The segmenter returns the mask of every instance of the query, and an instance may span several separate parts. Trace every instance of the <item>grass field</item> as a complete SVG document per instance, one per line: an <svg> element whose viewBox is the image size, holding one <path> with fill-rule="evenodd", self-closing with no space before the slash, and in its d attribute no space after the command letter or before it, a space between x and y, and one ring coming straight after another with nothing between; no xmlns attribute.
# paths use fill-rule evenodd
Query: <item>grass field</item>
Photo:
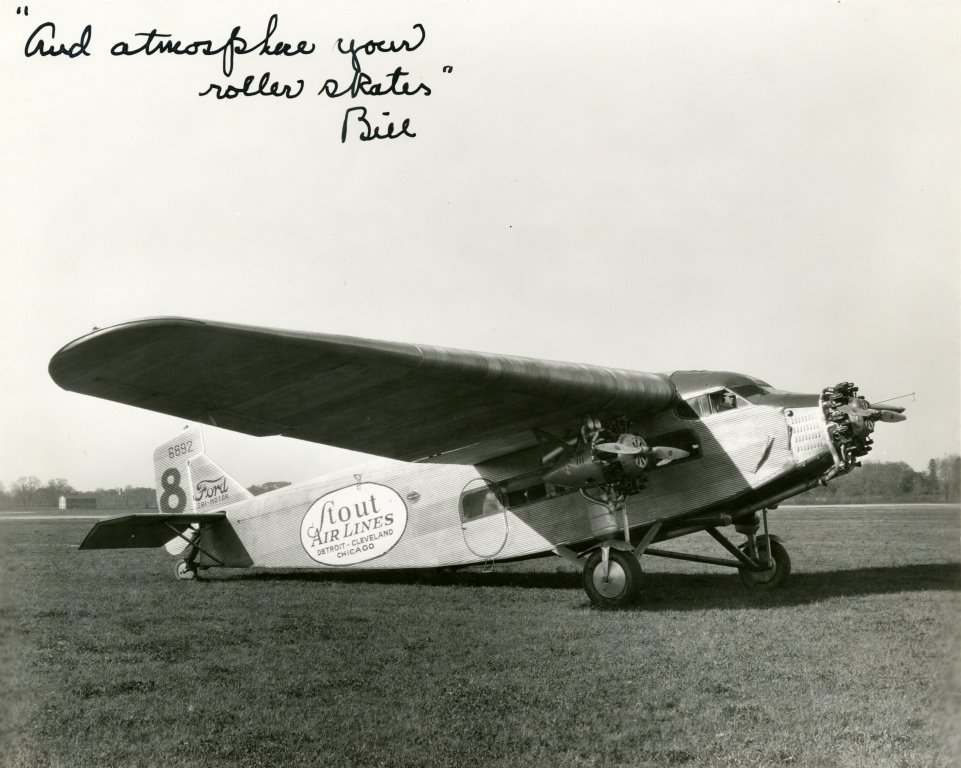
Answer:
<svg viewBox="0 0 961 768"><path fill-rule="evenodd" d="M0 749L8 766L486 766L955 766L961 753L961 523L958 507L783 508L771 515L773 530L787 539L795 570L787 588L775 594L748 594L732 571L645 557L647 598L634 609L615 612L592 611L573 568L556 558L495 569L494 573L323 575L290 572L212 571L203 583L177 582L172 560L160 551L77 552L76 547L92 520L0 520ZM716 554L718 546L702 535L670 544Z"/></svg>

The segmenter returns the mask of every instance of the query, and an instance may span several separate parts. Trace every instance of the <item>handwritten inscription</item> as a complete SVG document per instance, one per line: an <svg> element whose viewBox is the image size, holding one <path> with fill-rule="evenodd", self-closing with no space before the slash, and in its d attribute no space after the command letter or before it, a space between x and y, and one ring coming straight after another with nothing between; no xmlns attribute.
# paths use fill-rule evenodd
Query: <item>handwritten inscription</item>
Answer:
<svg viewBox="0 0 961 768"><path fill-rule="evenodd" d="M28 38L24 50L25 57L30 57L35 55L46 56L57 56L64 55L70 58L75 58L82 55L89 56L88 47L92 37L92 28L89 24L84 27L79 41L68 46L62 43L54 46L52 42L56 37L56 25L52 22L45 22L37 27ZM48 33L50 41L44 39Z"/></svg>
<svg viewBox="0 0 961 768"><path fill-rule="evenodd" d="M371 55L378 52L382 53L411 52L416 50L422 45L426 38L426 31L422 24L418 23L413 25L414 31L419 33L420 38L415 44L405 40L398 42L383 40L379 41L369 40L359 45L352 39L345 50L344 45L344 39L340 38L337 42L337 49L342 53L351 55L353 69L359 69L359 63L358 54L363 53L367 55Z"/></svg>
<svg viewBox="0 0 961 768"><path fill-rule="evenodd" d="M394 139L405 136L413 139L417 135L409 131L410 118L405 118L400 125L400 129L395 129L395 124L391 120L385 128L372 123L367 118L368 111L364 106L350 107L345 113L341 135L342 143L346 141L348 134L348 127L353 119L360 127L360 131L356 136L362 141L369 141L379 139ZM390 113L384 111L383 116L388 117Z"/></svg>
<svg viewBox="0 0 961 768"><path fill-rule="evenodd" d="M431 90L426 84L420 83L412 89L410 83L401 81L410 74L398 66L394 71L386 76L387 80L383 83L375 83L372 78L361 70L356 70L353 78L349 86L345 86L341 89L339 83L336 79L328 79L319 93L334 98L348 95L355 98L359 95L376 96L392 95L405 96L412 96L421 93L426 96L430 96Z"/></svg>
<svg viewBox="0 0 961 768"><path fill-rule="evenodd" d="M242 86L210 84L207 90L200 93L200 97L213 93L217 99L231 99L241 96L268 96L285 97L289 99L297 98L303 92L304 80L296 80L296 87L272 80L270 73L266 72L259 79L254 86L254 82L258 79L253 75L246 77Z"/></svg>
<svg viewBox="0 0 961 768"><path fill-rule="evenodd" d="M290 57L303 54L312 54L316 49L316 45L302 40L294 44L272 39L279 23L278 14L273 14L268 21L265 36L258 42L250 45L241 34L241 26L235 26L227 40L219 46L209 40L194 41L187 43L173 39L171 34L161 33L156 29L143 33L136 33L135 36L144 38L139 46L131 47L128 43L121 41L111 46L110 53L115 56L154 55L159 54L221 56L223 74L228 78L233 74L236 56L252 54Z"/></svg>
<svg viewBox="0 0 961 768"><path fill-rule="evenodd" d="M210 82L196 93L201 97L211 97L218 101L230 101L243 97L270 97L288 100L299 99L308 89L306 79L275 76L270 72L238 75L238 80L229 83L241 61L251 57L269 56L284 59L314 55L321 46L314 42L279 33L280 19L275 12L268 19L262 32L250 37L239 24L223 39L192 39L154 28L131 34L130 39L113 42L107 50L118 62L133 57L183 56L216 59L226 82ZM370 70L386 57L404 56L423 48L428 35L423 24L414 23L409 34L401 39L373 38L363 40L338 38L331 50L349 59L350 76L325 76L316 95L332 99L360 100L372 98L430 96L433 89L403 66L391 60L383 74L371 74ZM388 109L374 110L368 104L358 103L345 108L340 125L340 142L411 139L419 135L411 127L412 117L394 117ZM61 57L73 59L92 56L93 24L85 25L77 38L66 41L58 39L56 23L45 20L29 33L24 46L25 57ZM453 72L452 66L444 66L443 73Z"/></svg>

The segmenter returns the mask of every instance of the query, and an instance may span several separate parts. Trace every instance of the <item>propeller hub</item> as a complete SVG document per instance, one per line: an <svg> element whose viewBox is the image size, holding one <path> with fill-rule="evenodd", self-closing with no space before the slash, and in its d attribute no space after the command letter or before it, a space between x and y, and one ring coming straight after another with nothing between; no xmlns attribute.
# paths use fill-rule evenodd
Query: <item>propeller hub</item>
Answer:
<svg viewBox="0 0 961 768"><path fill-rule="evenodd" d="M873 442L871 437L876 421L902 421L906 418L903 414L904 409L898 406L883 406L872 407L869 401L858 395L858 388L851 382L843 382L822 391L821 404L828 427L828 432L835 447L840 461L842 472L859 465L858 459L870 452Z"/></svg>

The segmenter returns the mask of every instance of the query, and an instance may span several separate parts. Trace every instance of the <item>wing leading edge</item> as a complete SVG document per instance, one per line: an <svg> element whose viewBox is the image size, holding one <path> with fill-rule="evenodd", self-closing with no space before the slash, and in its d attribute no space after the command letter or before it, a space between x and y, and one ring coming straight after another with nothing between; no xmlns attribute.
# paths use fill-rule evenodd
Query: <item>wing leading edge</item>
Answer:
<svg viewBox="0 0 961 768"><path fill-rule="evenodd" d="M50 361L49 374L61 388L253 435L282 435L397 459L476 463L504 453L513 435L530 434L529 429L576 424L585 414L626 413L642 415L666 408L675 398L675 387L666 375L359 338L268 329L179 318L158 318L130 322L94 332L63 347Z"/></svg>

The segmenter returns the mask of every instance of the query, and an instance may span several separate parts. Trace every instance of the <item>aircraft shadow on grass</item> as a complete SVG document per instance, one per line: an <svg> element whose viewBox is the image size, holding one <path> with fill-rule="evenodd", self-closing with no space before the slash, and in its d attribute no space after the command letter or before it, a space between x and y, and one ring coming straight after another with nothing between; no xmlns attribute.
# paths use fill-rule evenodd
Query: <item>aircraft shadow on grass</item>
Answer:
<svg viewBox="0 0 961 768"><path fill-rule="evenodd" d="M745 589L733 573L706 573L696 574L654 573L646 576L640 601L632 610L699 610L707 608L769 608L813 603L836 597L853 597L919 591L961 591L961 564L948 562L877 567L810 573L794 573L785 587L771 592L751 592ZM323 572L260 572L231 575L227 580L276 580L354 584L421 585L440 587L578 590L582 588L582 575L575 572L529 573L505 571L485 573L475 570L445 571Z"/></svg>

